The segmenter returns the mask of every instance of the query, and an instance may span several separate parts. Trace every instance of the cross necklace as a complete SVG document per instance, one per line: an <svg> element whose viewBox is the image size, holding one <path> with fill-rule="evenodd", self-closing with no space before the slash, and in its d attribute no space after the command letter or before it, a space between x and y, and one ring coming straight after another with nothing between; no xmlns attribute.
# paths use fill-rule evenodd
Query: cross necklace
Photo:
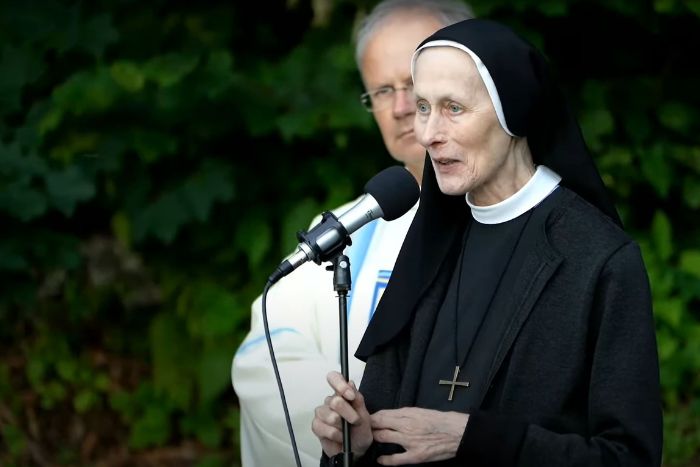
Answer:
<svg viewBox="0 0 700 467"><path fill-rule="evenodd" d="M460 254L455 305L454 310L455 333L454 344L455 358L456 362L452 379L439 379L438 385L450 385L450 390L448 396L448 401L452 401L456 387L463 387L467 390L471 385L471 381L458 381L460 371L458 343L459 329L459 318L460 290L462 283L462 272L465 252L469 235L471 224L466 230L462 249ZM509 257L500 273L498 280L483 314L473 338L465 354L462 365L466 362L467 356L469 355L484 322L502 280L509 266L516 249L520 241L525 228L528 223L534 208L531 208L528 212L526 217L520 229L511 249Z"/></svg>

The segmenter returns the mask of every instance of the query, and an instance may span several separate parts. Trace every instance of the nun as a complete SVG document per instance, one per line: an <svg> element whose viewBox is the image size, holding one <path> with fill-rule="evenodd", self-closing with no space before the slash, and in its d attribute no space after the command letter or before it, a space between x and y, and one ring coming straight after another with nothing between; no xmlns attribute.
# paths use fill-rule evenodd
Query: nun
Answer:
<svg viewBox="0 0 700 467"><path fill-rule="evenodd" d="M443 28L425 40L413 54L412 70L416 100L415 135L427 151L419 208L402 247L390 282L355 355L368 363L359 388L334 371L327 376L333 393L317 409L312 428L322 444L322 465L338 465L343 450L341 418L350 421L354 465L537 466L657 466L661 465L662 425L658 361L649 283L638 245L626 234L574 119L541 54L506 26L489 20L471 19Z"/></svg>

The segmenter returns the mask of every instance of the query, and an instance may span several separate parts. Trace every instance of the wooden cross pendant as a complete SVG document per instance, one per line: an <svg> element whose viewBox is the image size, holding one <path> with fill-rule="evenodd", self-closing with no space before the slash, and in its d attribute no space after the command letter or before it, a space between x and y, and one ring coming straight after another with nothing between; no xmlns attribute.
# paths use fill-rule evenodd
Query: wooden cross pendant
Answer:
<svg viewBox="0 0 700 467"><path fill-rule="evenodd" d="M452 401L455 388L455 386L462 386L466 388L470 386L470 381L457 381L458 376L460 371L459 366L456 366L455 369L452 381L446 380L439 380L439 385L451 385L451 387L448 398L448 401Z"/></svg>

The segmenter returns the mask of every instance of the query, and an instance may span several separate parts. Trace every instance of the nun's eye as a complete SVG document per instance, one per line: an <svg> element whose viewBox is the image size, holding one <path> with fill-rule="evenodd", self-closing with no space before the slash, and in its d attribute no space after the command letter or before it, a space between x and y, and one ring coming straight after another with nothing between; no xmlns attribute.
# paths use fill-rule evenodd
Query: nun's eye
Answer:
<svg viewBox="0 0 700 467"><path fill-rule="evenodd" d="M422 114L426 114L430 111L430 107L428 103L424 101L421 100L416 103L416 109L418 113Z"/></svg>
<svg viewBox="0 0 700 467"><path fill-rule="evenodd" d="M462 106L459 105L454 103L452 103L448 105L448 109L450 113L454 114L458 114L459 113L463 110Z"/></svg>

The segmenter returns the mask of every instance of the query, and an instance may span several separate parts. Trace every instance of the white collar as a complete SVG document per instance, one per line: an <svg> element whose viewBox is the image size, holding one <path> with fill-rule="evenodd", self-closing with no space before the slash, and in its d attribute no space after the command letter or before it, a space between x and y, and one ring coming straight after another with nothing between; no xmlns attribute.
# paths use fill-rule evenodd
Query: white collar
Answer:
<svg viewBox="0 0 700 467"><path fill-rule="evenodd" d="M512 220L536 206L557 188L561 179L559 175L547 167L540 165L529 181L518 191L506 199L498 203L487 206L479 206L472 204L469 200L469 192L466 196L466 200L471 210L472 215L475 220L483 224L497 224L506 222Z"/></svg>

